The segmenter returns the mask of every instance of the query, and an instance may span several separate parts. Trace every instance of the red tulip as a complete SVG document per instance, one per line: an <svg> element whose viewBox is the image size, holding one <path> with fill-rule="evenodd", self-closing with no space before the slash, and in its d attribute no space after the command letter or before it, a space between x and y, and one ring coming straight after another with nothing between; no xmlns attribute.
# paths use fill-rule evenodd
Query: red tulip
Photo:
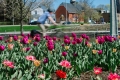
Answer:
<svg viewBox="0 0 120 80"><path fill-rule="evenodd" d="M108 76L108 80L120 80L120 76L118 74L114 73L110 73Z"/></svg>
<svg viewBox="0 0 120 80"><path fill-rule="evenodd" d="M61 78L65 79L66 77L66 72L61 71L63 70L58 70L57 69L56 74L59 78Z"/></svg>

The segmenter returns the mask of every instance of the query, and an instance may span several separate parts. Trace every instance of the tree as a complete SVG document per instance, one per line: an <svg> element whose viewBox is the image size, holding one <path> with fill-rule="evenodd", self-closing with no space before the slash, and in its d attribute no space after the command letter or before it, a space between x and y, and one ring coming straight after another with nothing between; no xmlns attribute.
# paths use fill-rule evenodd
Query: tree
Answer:
<svg viewBox="0 0 120 80"><path fill-rule="evenodd" d="M94 10L93 9L91 16L93 20L98 21L100 19L101 15L98 11Z"/></svg>
<svg viewBox="0 0 120 80"><path fill-rule="evenodd" d="M110 10L110 5L109 4L105 5L103 4L101 4L97 6L97 9L102 10Z"/></svg>
<svg viewBox="0 0 120 80"><path fill-rule="evenodd" d="M43 7L48 8L52 7L53 3L55 0L44 0L41 4L41 6L45 6Z"/></svg>
<svg viewBox="0 0 120 80"><path fill-rule="evenodd" d="M11 20L13 21L13 25L14 23L14 18L17 22L18 20L20 24L20 30L22 35L23 31L23 20L26 19L26 18L28 15L30 11L30 9L32 5L32 4L36 2L36 0L0 0L1 2L2 5L3 3L3 8L5 9L6 15L5 16Z"/></svg>
<svg viewBox="0 0 120 80"><path fill-rule="evenodd" d="M88 18L91 18L92 14L89 14L93 12L93 4L92 6L93 0L77 0L79 1L78 4L80 4L82 8L83 12L84 10L84 16L85 14L84 18L84 22L88 22Z"/></svg>
<svg viewBox="0 0 120 80"><path fill-rule="evenodd" d="M46 8L50 7L54 0L39 0L41 1L35 0L0 0L1 3L0 4L4 5L2 6L6 11L6 17L13 21L13 25L14 24L14 20L17 21L19 21L20 25L20 29L22 35L23 32L23 20L24 20L29 16L31 11L40 6L45 6Z"/></svg>

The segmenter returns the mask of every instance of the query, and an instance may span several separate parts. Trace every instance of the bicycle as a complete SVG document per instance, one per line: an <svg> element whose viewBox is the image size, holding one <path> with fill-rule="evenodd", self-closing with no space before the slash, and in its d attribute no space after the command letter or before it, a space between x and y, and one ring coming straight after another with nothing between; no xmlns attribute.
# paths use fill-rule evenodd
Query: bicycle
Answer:
<svg viewBox="0 0 120 80"><path fill-rule="evenodd" d="M61 28L55 28L58 26L52 26L48 28L47 27L46 33L48 34L49 32L49 36L54 37L52 36L59 37L63 37L65 35ZM41 30L37 31L39 30L31 30L30 32L30 36L33 37L37 34L40 34L42 37L42 33L43 34Z"/></svg>

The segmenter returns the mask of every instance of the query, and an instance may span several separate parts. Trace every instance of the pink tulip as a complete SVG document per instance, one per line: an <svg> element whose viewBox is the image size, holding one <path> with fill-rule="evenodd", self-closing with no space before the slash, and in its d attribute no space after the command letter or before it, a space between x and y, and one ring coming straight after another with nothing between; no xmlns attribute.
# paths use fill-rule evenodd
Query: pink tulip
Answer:
<svg viewBox="0 0 120 80"><path fill-rule="evenodd" d="M71 66L70 62L66 61L68 60L64 60L60 62L59 65L60 65L67 68L71 68Z"/></svg>
<svg viewBox="0 0 120 80"><path fill-rule="evenodd" d="M5 66L12 68L14 68L14 63L8 60L4 60L3 63Z"/></svg>
<svg viewBox="0 0 120 80"><path fill-rule="evenodd" d="M30 56L26 56L26 59L32 61L36 60L37 59L33 56L29 55Z"/></svg>
<svg viewBox="0 0 120 80"><path fill-rule="evenodd" d="M102 73L102 68L100 67L94 67L94 73L97 75L101 73Z"/></svg>

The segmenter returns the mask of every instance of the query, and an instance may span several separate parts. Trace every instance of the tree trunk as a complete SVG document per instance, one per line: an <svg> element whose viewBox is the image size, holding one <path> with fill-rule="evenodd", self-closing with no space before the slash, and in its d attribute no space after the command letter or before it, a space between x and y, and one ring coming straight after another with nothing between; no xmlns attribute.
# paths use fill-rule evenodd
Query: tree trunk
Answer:
<svg viewBox="0 0 120 80"><path fill-rule="evenodd" d="M21 19L20 24L20 29L21 33L20 33L22 36L23 32L23 24Z"/></svg>

